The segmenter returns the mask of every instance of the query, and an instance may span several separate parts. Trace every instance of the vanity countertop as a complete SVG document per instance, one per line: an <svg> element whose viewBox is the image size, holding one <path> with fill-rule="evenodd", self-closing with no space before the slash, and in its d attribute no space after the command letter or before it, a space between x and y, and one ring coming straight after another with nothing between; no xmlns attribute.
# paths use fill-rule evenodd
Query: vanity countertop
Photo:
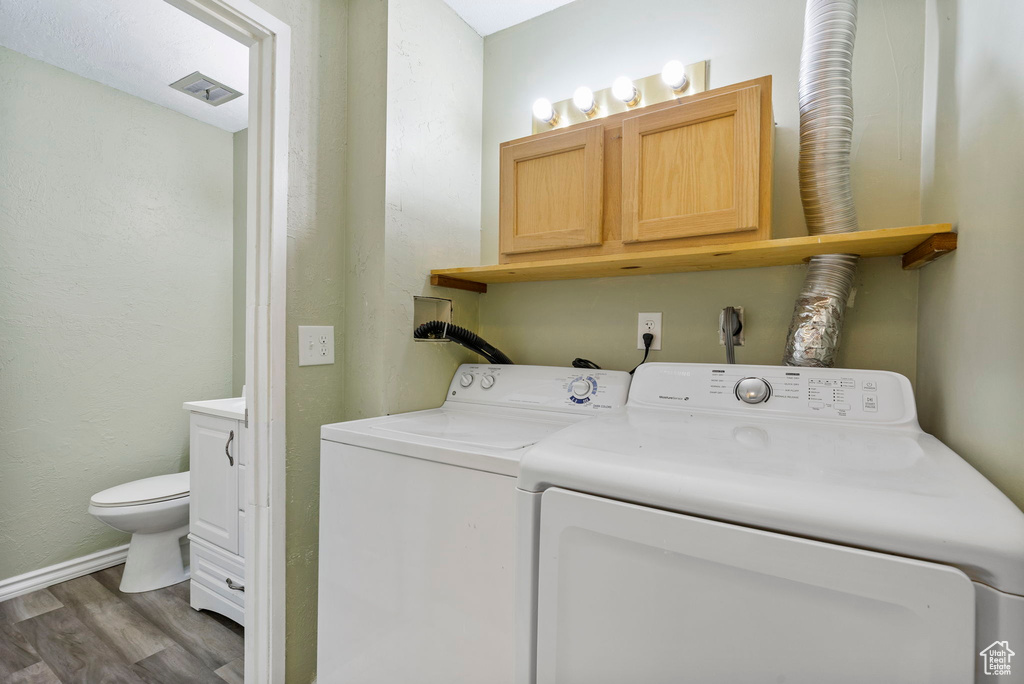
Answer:
<svg viewBox="0 0 1024 684"><path fill-rule="evenodd" d="M184 409L193 412L239 420L244 420L245 416L246 402L244 397L200 401L186 402L182 405Z"/></svg>

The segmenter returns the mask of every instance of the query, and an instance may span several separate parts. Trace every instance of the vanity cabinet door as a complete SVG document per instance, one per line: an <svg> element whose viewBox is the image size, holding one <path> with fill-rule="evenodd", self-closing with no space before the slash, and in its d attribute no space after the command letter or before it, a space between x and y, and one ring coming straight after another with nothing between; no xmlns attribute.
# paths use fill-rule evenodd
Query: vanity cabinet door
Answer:
<svg viewBox="0 0 1024 684"><path fill-rule="evenodd" d="M190 423L190 533L231 553L239 553L239 518L238 483L240 427L237 421L192 412Z"/></svg>
<svg viewBox="0 0 1024 684"><path fill-rule="evenodd" d="M602 240L604 141L603 127L600 121L561 133L553 133L523 142L502 144L500 155L500 250L503 255L599 245Z"/></svg>
<svg viewBox="0 0 1024 684"><path fill-rule="evenodd" d="M622 126L622 239L624 243L638 243L687 237L766 230L759 222L760 193L772 190L760 186L761 148L770 141L761 140L761 86L752 86L735 91L624 119Z"/></svg>

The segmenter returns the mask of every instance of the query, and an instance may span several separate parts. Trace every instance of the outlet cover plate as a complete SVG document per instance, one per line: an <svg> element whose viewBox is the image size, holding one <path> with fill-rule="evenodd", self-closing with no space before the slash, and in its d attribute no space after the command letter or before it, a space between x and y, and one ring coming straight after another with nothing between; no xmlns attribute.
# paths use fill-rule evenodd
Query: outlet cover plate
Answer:
<svg viewBox="0 0 1024 684"><path fill-rule="evenodd" d="M638 313L637 341L637 349L641 350L645 349L643 334L649 332L654 334L651 350L662 350L662 312L654 313Z"/></svg>
<svg viewBox="0 0 1024 684"><path fill-rule="evenodd" d="M335 363L334 326L298 326L299 366L318 365L329 365Z"/></svg>

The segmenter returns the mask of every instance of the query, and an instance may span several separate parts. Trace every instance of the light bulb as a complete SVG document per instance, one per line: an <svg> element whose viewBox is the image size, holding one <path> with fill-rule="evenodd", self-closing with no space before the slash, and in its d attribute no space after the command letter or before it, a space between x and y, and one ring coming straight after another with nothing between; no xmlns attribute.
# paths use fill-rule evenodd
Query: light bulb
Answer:
<svg viewBox="0 0 1024 684"><path fill-rule="evenodd" d="M681 92L686 89L688 82L684 66L679 60L672 60L665 64L662 71L661 76L664 83L676 92Z"/></svg>
<svg viewBox="0 0 1024 684"><path fill-rule="evenodd" d="M589 88L585 86L581 86L575 90L573 97L573 103L582 113L589 116L596 111L596 105L593 91Z"/></svg>
<svg viewBox="0 0 1024 684"><path fill-rule="evenodd" d="M622 76L613 81L612 92L613 96L630 106L635 106L640 100L640 94L632 81L628 77Z"/></svg>
<svg viewBox="0 0 1024 684"><path fill-rule="evenodd" d="M556 123L557 116L550 101L545 98L540 98L535 101L532 109L534 117L543 122L553 125Z"/></svg>

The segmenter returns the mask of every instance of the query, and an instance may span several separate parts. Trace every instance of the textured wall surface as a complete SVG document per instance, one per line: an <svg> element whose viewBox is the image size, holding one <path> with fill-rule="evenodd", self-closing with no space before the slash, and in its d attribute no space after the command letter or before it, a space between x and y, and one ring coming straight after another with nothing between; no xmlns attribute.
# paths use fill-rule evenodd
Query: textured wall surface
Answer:
<svg viewBox="0 0 1024 684"><path fill-rule="evenodd" d="M384 378L394 378L394 366L435 390L429 380L441 365L448 378L461 355L446 345L433 345L416 355L411 338L411 295L429 291L427 274L440 250L458 249L467 260L478 257L481 70L482 40L438 0L392 3L381 0L260 0L260 4L290 25L293 32L289 222L288 361L287 390L288 552L287 681L308 683L315 673L319 460L319 428L322 424L388 412L390 402L407 409L422 395L393 393ZM338 363L333 366L297 368L295 325L334 324ZM466 296L455 309L466 325L475 323L475 301ZM388 169L388 149L408 151L411 169L403 157ZM428 401L440 401L433 391Z"/></svg>
<svg viewBox="0 0 1024 684"><path fill-rule="evenodd" d="M335 365L298 367L297 325L334 325L336 350L344 349L343 323L345 255L344 226L347 3L343 0L256 0L258 4L291 27L290 141L288 209L286 424L287 567L286 572L286 681L302 684L311 681L315 673L317 558L319 487L319 426L343 419L344 366L338 353Z"/></svg>
<svg viewBox="0 0 1024 684"><path fill-rule="evenodd" d="M413 295L437 296L453 299L455 323L476 330L478 295L428 285L429 270L441 263L479 263L481 124L483 40L441 0L390 0L388 12L384 288L386 300L383 321L386 342L383 351L387 414L435 407L443 401L446 387L459 363L479 358L453 343L413 342ZM355 369L360 359L351 359Z"/></svg>
<svg viewBox="0 0 1024 684"><path fill-rule="evenodd" d="M247 163L247 128L233 134L233 255L232 338L232 396L242 396L242 389L245 383L245 321L246 269Z"/></svg>
<svg viewBox="0 0 1024 684"><path fill-rule="evenodd" d="M353 419L382 415L386 410L383 352L387 327L383 314L386 304L384 261L385 255L385 200L388 0L350 0L349 9L347 137L348 135L346 226L347 253L344 272L346 279L344 362L350 369L344 388L345 419Z"/></svg>
<svg viewBox="0 0 1024 684"><path fill-rule="evenodd" d="M232 290L232 134L0 47L0 196L0 579L122 544L129 539L86 513L89 497L102 489L140 478L188 469L188 421L181 402L224 397L231 392Z"/></svg>
<svg viewBox="0 0 1024 684"><path fill-rule="evenodd" d="M1019 44L1024 31L1024 6L1012 0L979 3L962 0L930 0L928 10L928 65L922 172L922 209L925 221L955 221L959 230L958 250L921 271L918 401L922 425L953 448L1024 508L1024 426L1017 401L1024 372L1024 306L1020 305L1024 282L1019 256L1024 249L1024 193L1020 192L1024 169L1024 67Z"/></svg>
<svg viewBox="0 0 1024 684"><path fill-rule="evenodd" d="M736 349L737 363L779 365L793 298L803 280L804 269L801 265L763 269L536 283L492 285L484 296L480 316L483 335L518 363L567 366L577 357L590 359L603 367L629 370L641 360L644 352L636 349L637 312L663 312L663 350L650 352L651 361L721 363L725 360L724 347L719 345L716 321L723 306L744 306L746 345ZM839 360L841 367L886 369L899 372L914 380L916 297L915 277L901 270L898 258L866 260L858 271L854 306L849 308Z"/></svg>
<svg viewBox="0 0 1024 684"><path fill-rule="evenodd" d="M482 262L497 263L499 142L530 134L532 100L543 95L553 100L568 98L579 84L602 89L621 73L637 78L657 72L672 57L687 63L709 59L711 87L772 74L776 123L773 227L776 238L806 234L797 185L798 128L797 81L805 0L773 1L770 12L757 0L728 0L712 3L672 0L580 0L485 39L482 225ZM803 273L802 267L716 273L619 278L609 282L588 281L496 286L481 298L481 334L522 363L570 362L578 354L615 368L631 368L639 356L635 346L636 315L640 311L664 311L665 345L652 359L672 361L707 361L725 358L716 336L718 311L726 305L740 305L748 308L748 346L738 350L738 360L778 364L782 357L790 315ZM891 3L861 1L854 70L855 114L853 177L861 228L867 229L919 223L920 129L924 0ZM913 378L915 366L917 274L901 272L896 259L866 263L859 278L860 288L843 338L842 365L896 370Z"/></svg>
<svg viewBox="0 0 1024 684"><path fill-rule="evenodd" d="M479 221L482 76L482 39L440 0L355 0L350 5L349 81L348 246L346 321L346 417L352 419L438 406L456 365L473 357L455 344L413 342L413 296L437 296L453 299L455 323L476 328L478 307L476 295L428 286L429 269L450 261L476 263L479 258Z"/></svg>

